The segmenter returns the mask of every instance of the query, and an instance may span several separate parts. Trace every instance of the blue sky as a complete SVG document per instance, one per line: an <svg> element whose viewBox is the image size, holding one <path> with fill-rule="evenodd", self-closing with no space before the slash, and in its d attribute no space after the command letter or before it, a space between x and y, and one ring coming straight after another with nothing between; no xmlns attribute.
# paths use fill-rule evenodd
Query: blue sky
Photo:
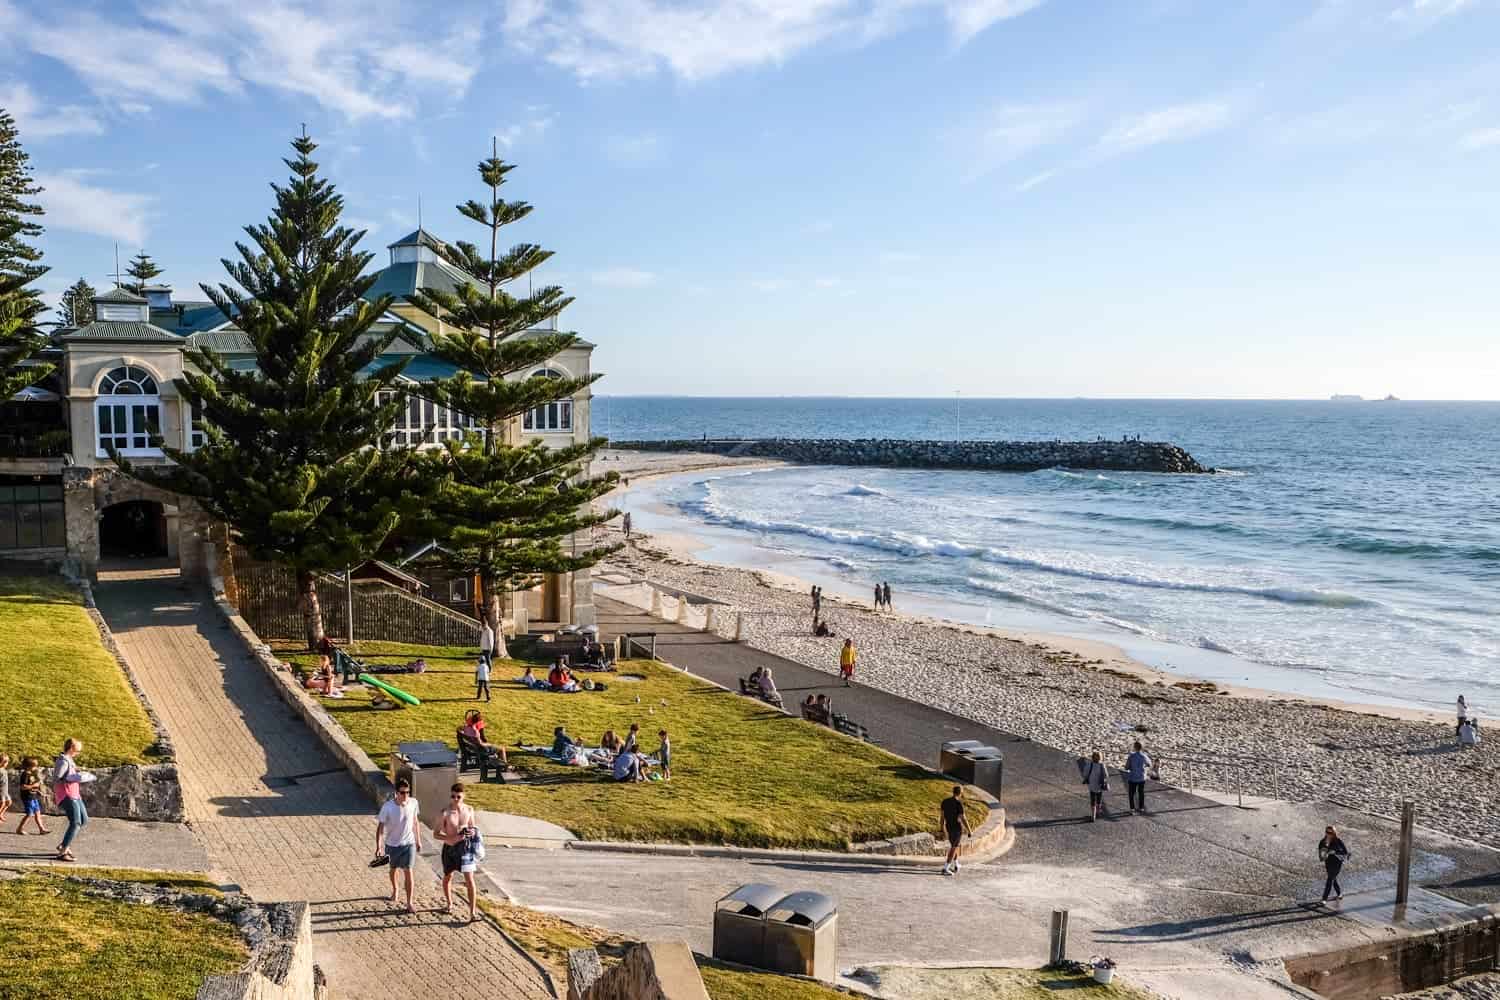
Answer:
<svg viewBox="0 0 1500 1000"><path fill-rule="evenodd" d="M544 276L578 297L564 321L597 344L602 393L1074 396L1323 396L1338 391L1432 399L1500 396L1500 55L1500 0L1133 0L635 0L442 4L442 17L406 1L0 2L0 103L18 117L47 203L48 291L82 277L106 285L117 240L122 259L145 247L180 291L218 278L242 226L265 217L288 139L306 122L372 251L414 227L420 195L426 227L447 238L475 237L451 206L479 193L473 168L495 135L516 169L507 193L537 206L514 236L557 251Z"/></svg>

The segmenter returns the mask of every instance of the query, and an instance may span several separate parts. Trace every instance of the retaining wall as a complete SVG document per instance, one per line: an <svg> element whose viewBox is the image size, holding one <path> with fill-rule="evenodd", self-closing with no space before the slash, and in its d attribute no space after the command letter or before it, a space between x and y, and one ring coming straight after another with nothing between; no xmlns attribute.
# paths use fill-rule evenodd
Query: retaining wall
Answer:
<svg viewBox="0 0 1500 1000"><path fill-rule="evenodd" d="M1185 449L1167 442L1121 441L1067 442L1057 441L951 441L883 439L766 439L697 439L610 442L610 448L654 452L697 452L739 457L769 458L808 464L961 469L1027 472L1050 468L1059 468L1176 473L1209 473L1216 470L1202 466Z"/></svg>
<svg viewBox="0 0 1500 1000"><path fill-rule="evenodd" d="M1475 919L1412 936L1288 959L1284 963L1292 982L1330 1000L1355 1000L1410 992L1447 984L1457 979L1500 968L1500 915L1493 910Z"/></svg>
<svg viewBox="0 0 1500 1000"><path fill-rule="evenodd" d="M568 1000L710 1000L692 953L684 941L642 943L633 945L616 965L604 970L595 949L575 949L569 952L568 965L569 977Z"/></svg>

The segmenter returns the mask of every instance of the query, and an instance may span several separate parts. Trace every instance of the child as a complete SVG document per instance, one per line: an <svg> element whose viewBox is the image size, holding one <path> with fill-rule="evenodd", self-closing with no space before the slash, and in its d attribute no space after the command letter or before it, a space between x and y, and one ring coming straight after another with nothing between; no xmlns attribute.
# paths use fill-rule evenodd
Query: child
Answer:
<svg viewBox="0 0 1500 1000"><path fill-rule="evenodd" d="M478 700L482 692L485 702L491 701L490 690L490 661L487 653L481 652L477 663L475 676L476 682L476 689L475 700Z"/></svg>
<svg viewBox="0 0 1500 1000"><path fill-rule="evenodd" d="M663 780L670 781L671 777L671 747L668 732L664 729L660 729L658 735L661 743L658 753Z"/></svg>
<svg viewBox="0 0 1500 1000"><path fill-rule="evenodd" d="M9 768L11 761L9 755L0 752L0 824L4 821L6 814L11 806L12 802L9 789Z"/></svg>
<svg viewBox="0 0 1500 1000"><path fill-rule="evenodd" d="M50 832L42 823L42 776L38 760L34 757L27 757L23 760L20 781L23 817L16 831L16 835L23 835L27 818L32 818L39 834L44 835Z"/></svg>

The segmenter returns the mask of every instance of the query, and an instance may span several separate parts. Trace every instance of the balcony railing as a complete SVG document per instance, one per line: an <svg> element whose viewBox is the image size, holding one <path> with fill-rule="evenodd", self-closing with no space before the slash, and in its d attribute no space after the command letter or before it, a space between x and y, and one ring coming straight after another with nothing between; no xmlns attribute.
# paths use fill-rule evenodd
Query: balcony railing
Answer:
<svg viewBox="0 0 1500 1000"><path fill-rule="evenodd" d="M51 426L8 428L0 432L0 458L52 458L64 456L71 450L71 436L68 429Z"/></svg>

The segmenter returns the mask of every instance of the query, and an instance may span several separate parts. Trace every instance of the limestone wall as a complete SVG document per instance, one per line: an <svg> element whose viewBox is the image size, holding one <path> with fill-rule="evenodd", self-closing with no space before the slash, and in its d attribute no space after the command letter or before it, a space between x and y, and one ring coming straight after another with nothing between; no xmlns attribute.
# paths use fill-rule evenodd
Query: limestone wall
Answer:
<svg viewBox="0 0 1500 1000"><path fill-rule="evenodd" d="M569 953L568 1000L709 1000L692 953L684 941L640 943L632 946L618 964L604 971L595 950L577 949Z"/></svg>
<svg viewBox="0 0 1500 1000"><path fill-rule="evenodd" d="M1061 468L1178 473L1202 473L1215 471L1202 466L1182 448L1166 442L1124 441L1065 442L948 441L880 439L702 439L610 442L615 449L667 452L699 452L739 457L771 458L807 464L1020 471Z"/></svg>

